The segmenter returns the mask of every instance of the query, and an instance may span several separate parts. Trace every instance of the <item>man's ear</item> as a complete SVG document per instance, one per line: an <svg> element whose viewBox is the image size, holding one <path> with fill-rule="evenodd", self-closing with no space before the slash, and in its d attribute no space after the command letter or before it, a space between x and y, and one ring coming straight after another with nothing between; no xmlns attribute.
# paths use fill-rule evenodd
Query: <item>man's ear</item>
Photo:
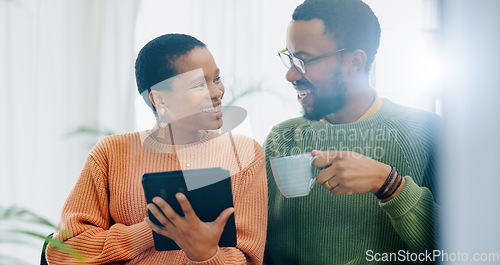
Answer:
<svg viewBox="0 0 500 265"><path fill-rule="evenodd" d="M363 50L359 49L355 50L356 51L351 52L351 71L353 74L357 74L364 73L365 71L365 67L367 62L367 58L366 54Z"/></svg>
<svg viewBox="0 0 500 265"><path fill-rule="evenodd" d="M165 103L164 98L159 91L155 90L151 90L149 94L149 97L152 103L155 107L157 109L164 107Z"/></svg>

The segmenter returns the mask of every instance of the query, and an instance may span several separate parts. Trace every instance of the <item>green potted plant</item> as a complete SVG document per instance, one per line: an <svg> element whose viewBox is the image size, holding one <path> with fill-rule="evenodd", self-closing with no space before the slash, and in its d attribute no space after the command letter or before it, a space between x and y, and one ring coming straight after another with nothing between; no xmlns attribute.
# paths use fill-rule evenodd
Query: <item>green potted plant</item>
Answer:
<svg viewBox="0 0 500 265"><path fill-rule="evenodd" d="M41 217L34 213L20 207L12 206L7 208L0 206L0 244L10 243L23 244L27 243L27 237L43 239L45 242L53 244L56 247L74 256L78 261L83 262L83 258L80 253L68 246L63 242L36 231L35 227L40 227L49 228L54 231L58 230L57 226L53 224L49 221ZM23 261L16 257L0 253L0 265L5 265L24 264Z"/></svg>

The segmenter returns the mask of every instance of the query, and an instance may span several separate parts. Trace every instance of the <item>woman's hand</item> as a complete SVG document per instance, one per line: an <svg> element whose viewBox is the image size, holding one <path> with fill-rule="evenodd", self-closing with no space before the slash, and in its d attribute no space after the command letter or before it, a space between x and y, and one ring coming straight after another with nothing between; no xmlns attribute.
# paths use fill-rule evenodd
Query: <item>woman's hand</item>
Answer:
<svg viewBox="0 0 500 265"><path fill-rule="evenodd" d="M218 243L223 231L225 225L230 215L234 212L234 208L231 207L224 210L215 221L206 223L201 221L197 216L184 194L177 192L176 197L180 204L184 213L184 217L179 216L166 201L159 197L153 198L153 203L148 204L148 208L155 217L164 227L152 223L150 219L146 217L145 220L150 228L157 233L170 238L175 241L180 248L184 251L188 258L194 261L200 261L207 260L216 254L218 247Z"/></svg>

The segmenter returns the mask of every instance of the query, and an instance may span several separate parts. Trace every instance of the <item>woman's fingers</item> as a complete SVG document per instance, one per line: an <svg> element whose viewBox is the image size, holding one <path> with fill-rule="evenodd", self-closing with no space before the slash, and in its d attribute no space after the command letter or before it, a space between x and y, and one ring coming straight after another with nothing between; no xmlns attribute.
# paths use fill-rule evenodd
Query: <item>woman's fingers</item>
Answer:
<svg viewBox="0 0 500 265"><path fill-rule="evenodd" d="M177 193L176 195L176 199L178 200L181 207L183 211L186 221L190 223L197 222L201 222L192 208L191 204L183 193Z"/></svg>
<svg viewBox="0 0 500 265"><path fill-rule="evenodd" d="M212 222L213 225L218 229L223 230L228 219L234 212L234 208L232 207L225 209L218 217L215 221Z"/></svg>
<svg viewBox="0 0 500 265"><path fill-rule="evenodd" d="M153 215L163 224L166 224L165 227L152 223L148 217L144 219L147 224L154 232L170 238L176 242L186 254L189 257L194 260L203 260L212 256L217 250L218 246L217 244L223 231L228 219L235 211L234 207L230 207L221 212L217 219L212 222L202 222L197 216L186 196L181 193L177 193L176 197L184 213L184 217L177 215L169 204L159 197L154 197L153 202L147 205Z"/></svg>
<svg viewBox="0 0 500 265"><path fill-rule="evenodd" d="M166 227L162 226L159 226L155 224L147 217L145 217L144 220L149 227L155 232L164 236L171 238L171 235L169 231Z"/></svg>
<svg viewBox="0 0 500 265"><path fill-rule="evenodd" d="M152 203L148 204L148 208L158 220L159 221L168 228L168 225L171 225L176 226L176 222L178 221L180 217L177 214L167 202L160 197L154 197L153 200L154 204Z"/></svg>

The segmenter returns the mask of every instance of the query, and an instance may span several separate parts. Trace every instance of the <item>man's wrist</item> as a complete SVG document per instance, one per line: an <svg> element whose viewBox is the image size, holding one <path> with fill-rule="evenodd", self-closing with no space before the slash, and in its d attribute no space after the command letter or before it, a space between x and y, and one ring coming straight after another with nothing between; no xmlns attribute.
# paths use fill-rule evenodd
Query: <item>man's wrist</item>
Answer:
<svg viewBox="0 0 500 265"><path fill-rule="evenodd" d="M403 177L401 183L401 184L392 195L386 198L381 200L383 203L384 201L384 203L389 201L397 196L403 189L405 185L406 181Z"/></svg>
<svg viewBox="0 0 500 265"><path fill-rule="evenodd" d="M385 166L390 167L390 173L383 179L383 183L380 187L374 194L377 198L383 202L386 202L397 196L403 188L405 182L401 174L397 171L395 167L383 164Z"/></svg>
<svg viewBox="0 0 500 265"><path fill-rule="evenodd" d="M374 194L380 190L385 183L392 169L393 168L389 165L383 164L383 166L379 172L376 178L376 183L375 183L371 192L372 193Z"/></svg>

